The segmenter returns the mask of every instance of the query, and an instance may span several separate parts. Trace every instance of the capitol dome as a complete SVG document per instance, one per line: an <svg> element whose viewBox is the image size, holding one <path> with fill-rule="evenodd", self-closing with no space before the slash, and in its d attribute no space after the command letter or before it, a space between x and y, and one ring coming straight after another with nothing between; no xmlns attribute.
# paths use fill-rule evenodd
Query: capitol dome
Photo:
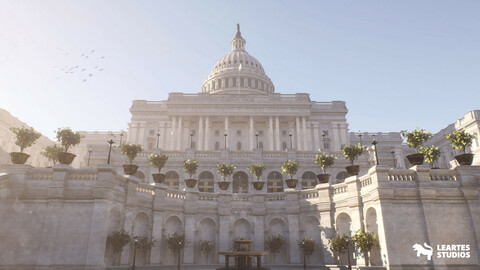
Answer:
<svg viewBox="0 0 480 270"><path fill-rule="evenodd" d="M259 61L245 51L245 46L246 42L241 35L240 28L237 23L237 31L236 36L231 40L232 50L215 64L210 74L203 84L202 88L202 92L214 94L215 93L261 94L269 94L274 92L274 86L270 78L266 75L263 67Z"/></svg>

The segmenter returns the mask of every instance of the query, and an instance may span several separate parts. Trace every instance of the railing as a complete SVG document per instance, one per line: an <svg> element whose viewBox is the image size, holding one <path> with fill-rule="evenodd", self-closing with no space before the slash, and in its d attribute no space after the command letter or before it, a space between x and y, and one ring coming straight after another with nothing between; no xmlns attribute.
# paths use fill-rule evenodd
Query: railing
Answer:
<svg viewBox="0 0 480 270"><path fill-rule="evenodd" d="M97 179L97 173L72 173L74 174L70 174L69 177L70 180L81 180L96 181Z"/></svg>
<svg viewBox="0 0 480 270"><path fill-rule="evenodd" d="M266 194L265 197L266 201L284 201L285 199L285 194L281 193L269 193L271 194Z"/></svg>
<svg viewBox="0 0 480 270"><path fill-rule="evenodd" d="M154 195L155 195L154 187L148 184L142 183L138 183L138 185L136 189L137 192L148 194L153 196Z"/></svg>
<svg viewBox="0 0 480 270"><path fill-rule="evenodd" d="M387 179L389 181L414 181L415 179L415 172L410 170L405 170L399 169L401 170L393 170L389 171Z"/></svg>
<svg viewBox="0 0 480 270"><path fill-rule="evenodd" d="M232 194L232 198L234 202L248 202L252 200L250 195L248 194Z"/></svg>
<svg viewBox="0 0 480 270"><path fill-rule="evenodd" d="M367 178L365 179L361 179L360 182L360 187L362 188L364 187L372 184L372 180L371 178Z"/></svg>
<svg viewBox="0 0 480 270"><path fill-rule="evenodd" d="M456 172L451 170L439 169L434 169L429 172L429 179L432 181L457 181L457 179Z"/></svg>
<svg viewBox="0 0 480 270"><path fill-rule="evenodd" d="M337 194L346 193L348 192L348 187L346 183L339 183L341 184L337 184L333 186L334 190L333 189L333 194Z"/></svg>
<svg viewBox="0 0 480 270"><path fill-rule="evenodd" d="M196 157L200 157L200 158L204 157L208 158L210 157L215 158L219 158L221 156L220 152L210 151L206 152L208 151L198 151L200 152L196 152L195 155Z"/></svg>
<svg viewBox="0 0 480 270"><path fill-rule="evenodd" d="M166 194L167 199L168 198L177 199L185 200L186 197L185 194L179 191L173 190L168 190Z"/></svg>
<svg viewBox="0 0 480 270"><path fill-rule="evenodd" d="M287 158L287 154L286 152L270 151L266 151L262 152L262 157L267 158Z"/></svg>
<svg viewBox="0 0 480 270"><path fill-rule="evenodd" d="M198 200L201 201L215 201L217 200L217 196L215 194L207 193L199 193L198 196Z"/></svg>
<svg viewBox="0 0 480 270"><path fill-rule="evenodd" d="M49 168L48 169L38 168L40 169L36 169L26 175L26 179L31 180L52 180L53 178L53 170Z"/></svg>
<svg viewBox="0 0 480 270"><path fill-rule="evenodd" d="M306 199L317 198L319 197L318 192L318 191L314 189L312 190L308 190L302 191L300 195L302 197L300 198Z"/></svg>
<svg viewBox="0 0 480 270"><path fill-rule="evenodd" d="M231 158L253 158L253 153L251 152L247 152L239 151L237 152L230 152L229 155Z"/></svg>

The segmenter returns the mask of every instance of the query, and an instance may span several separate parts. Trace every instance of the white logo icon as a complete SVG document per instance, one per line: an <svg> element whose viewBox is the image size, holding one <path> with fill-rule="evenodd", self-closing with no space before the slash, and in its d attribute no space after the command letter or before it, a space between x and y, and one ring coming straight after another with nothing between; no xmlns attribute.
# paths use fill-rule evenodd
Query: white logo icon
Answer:
<svg viewBox="0 0 480 270"><path fill-rule="evenodd" d="M417 257L420 257L420 255L424 255L427 256L427 259L430 260L432 259L433 250L434 249L427 244L425 242L423 247L422 245L415 243L412 247L417 253Z"/></svg>

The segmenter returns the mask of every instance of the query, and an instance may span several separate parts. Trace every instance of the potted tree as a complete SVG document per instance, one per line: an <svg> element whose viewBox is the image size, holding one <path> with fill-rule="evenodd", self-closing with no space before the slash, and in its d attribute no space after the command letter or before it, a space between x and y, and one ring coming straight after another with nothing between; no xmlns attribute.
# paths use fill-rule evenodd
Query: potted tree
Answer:
<svg viewBox="0 0 480 270"><path fill-rule="evenodd" d="M354 160L358 159L358 157L364 153L365 149L364 147L359 144L357 145L352 145L348 146L344 145L341 146L341 149L345 158L349 160L351 164L351 165L344 168L346 169L349 176L351 176L358 175L360 169L359 165L354 165Z"/></svg>
<svg viewBox="0 0 480 270"><path fill-rule="evenodd" d="M298 245L299 249L303 256L303 266L305 270L306 268L307 260L310 255L312 255L315 250L315 240L307 237L305 237L305 238L301 240L297 240Z"/></svg>
<svg viewBox="0 0 480 270"><path fill-rule="evenodd" d="M433 145L429 147L425 147L420 150L421 153L424 154L424 160L428 163L429 163L432 168L435 169L433 166L436 161L437 161L441 154L441 151L439 147L436 147Z"/></svg>
<svg viewBox="0 0 480 270"><path fill-rule="evenodd" d="M256 176L257 180L257 181L252 183L254 187L255 190L262 190L264 186L265 182L261 182L259 179L262 175L265 170L266 170L266 166L263 164L252 164L246 168L250 171L249 172Z"/></svg>
<svg viewBox="0 0 480 270"><path fill-rule="evenodd" d="M334 253L338 260L339 264L342 264L341 259L341 254L342 254L346 251L348 247L348 243L347 236L345 235L339 236L341 235L336 235L330 239L328 239L328 243L330 247L330 250Z"/></svg>
<svg viewBox="0 0 480 270"><path fill-rule="evenodd" d="M407 159L408 159L412 166L418 165L422 165L424 161L424 154L420 152L421 149L424 143L434 136L430 132L423 129L418 129L418 128L409 133L407 130L402 130L400 134L405 140L406 138L407 145L415 149L416 153L415 154L407 155Z"/></svg>
<svg viewBox="0 0 480 270"><path fill-rule="evenodd" d="M188 159L183 161L183 165L184 171L188 174L190 178L184 180L188 188L194 188L197 182L197 180L192 178L193 176L196 172L198 168L198 164L196 160L192 160Z"/></svg>
<svg viewBox="0 0 480 270"><path fill-rule="evenodd" d="M463 150L463 154L455 156L455 158L461 166L462 165L471 165L473 161L474 154L468 153L466 153L466 148L471 146L472 145L472 141L476 136L468 133L462 130L463 131L456 131L456 130L451 133L447 135L446 134L446 139L457 149L461 149Z"/></svg>
<svg viewBox="0 0 480 270"><path fill-rule="evenodd" d="M210 253L214 248L215 247L215 243L214 241L202 240L201 240L199 245L200 247L200 251L202 252L205 257L205 262L207 265L208 261L208 257Z"/></svg>
<svg viewBox="0 0 480 270"><path fill-rule="evenodd" d="M155 183L163 183L166 175L161 173L161 169L165 166L166 161L168 160L168 156L164 154L151 154L148 158L149 161L151 165L158 169L158 173L152 174Z"/></svg>
<svg viewBox="0 0 480 270"><path fill-rule="evenodd" d="M229 165L222 163L221 164L217 164L218 172L219 173L220 173L223 179L223 181L218 182L218 185L221 190L227 190L229 186L229 182L226 182L226 178L233 173L236 167L232 165Z"/></svg>
<svg viewBox="0 0 480 270"><path fill-rule="evenodd" d="M187 239L186 238L184 233L178 234L179 233L175 233L172 235L168 235L165 239L165 243L168 248L174 253L174 256L177 256L177 270L180 270L181 260L181 251L189 244Z"/></svg>
<svg viewBox="0 0 480 270"><path fill-rule="evenodd" d="M327 183L329 182L330 174L326 174L326 169L329 168L334 165L334 162L337 158L332 155L328 155L325 153L321 153L315 156L315 159L316 157L315 163L319 165L323 172L323 174L317 174L317 179L318 179L320 183Z"/></svg>
<svg viewBox="0 0 480 270"><path fill-rule="evenodd" d="M42 134L31 128L21 127L23 128L9 128L14 133L16 137L15 144L20 147L20 152L11 152L10 154L11 160L13 164L25 164L30 155L23 153L23 150L33 145L37 139L39 139Z"/></svg>
<svg viewBox="0 0 480 270"><path fill-rule="evenodd" d="M140 144L136 144L122 143L119 148L123 155L125 155L128 159L130 163L131 164L124 164L123 166L125 174L129 175L133 175L137 172L138 168L138 166L136 165L132 165L133 161L140 152L143 151L142 147Z"/></svg>
<svg viewBox="0 0 480 270"><path fill-rule="evenodd" d="M63 149L63 148L55 144L52 146L48 146L40 153L50 161L52 161L54 165L58 162L59 158L59 151L60 153Z"/></svg>
<svg viewBox="0 0 480 270"><path fill-rule="evenodd" d="M107 238L107 244L108 244L112 247L113 253L113 265L117 265L118 263L118 257L121 253L123 250L124 246L131 242L131 240L130 235L123 229L119 231L113 231Z"/></svg>
<svg viewBox="0 0 480 270"><path fill-rule="evenodd" d="M139 236L141 237L137 237L137 249L141 251L142 253L145 264L146 264L150 255L151 250L155 245L156 239L155 241L154 237L148 238L150 237L143 237Z"/></svg>
<svg viewBox="0 0 480 270"><path fill-rule="evenodd" d="M293 179L293 177L296 173L298 169L298 163L299 162L295 161L288 160L282 164L282 173L289 175L290 179L287 179L285 180L288 187L289 188L295 188L297 184L298 180L297 179Z"/></svg>
<svg viewBox="0 0 480 270"><path fill-rule="evenodd" d="M356 232L356 234L352 236L352 239L355 244L355 245L364 256L364 257L366 261L366 265L369 266L369 253L377 241L377 238L375 234L371 232L361 229Z"/></svg>
<svg viewBox="0 0 480 270"><path fill-rule="evenodd" d="M63 151L58 153L58 156L60 164L67 164L67 165L71 164L76 156L76 155L68 152L68 150L71 146L75 146L79 144L81 140L82 136L77 132L73 132L71 128L58 128L56 132L56 137L58 141L62 144L64 152Z"/></svg>
<svg viewBox="0 0 480 270"><path fill-rule="evenodd" d="M265 249L269 251L272 254L273 258L273 263L276 263L276 256L281 250L286 243L286 241L285 237L280 234L276 234L278 235L269 235L265 241Z"/></svg>

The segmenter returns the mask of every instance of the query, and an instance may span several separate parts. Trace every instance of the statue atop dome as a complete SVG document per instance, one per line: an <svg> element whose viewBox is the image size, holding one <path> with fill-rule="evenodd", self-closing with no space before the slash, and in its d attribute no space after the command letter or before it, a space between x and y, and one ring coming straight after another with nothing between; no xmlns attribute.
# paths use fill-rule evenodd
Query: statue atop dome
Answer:
<svg viewBox="0 0 480 270"><path fill-rule="evenodd" d="M237 23L237 32L235 36L232 40L231 42L232 46L232 50L239 50L244 51L246 42L244 38L241 36L240 27L239 23Z"/></svg>

